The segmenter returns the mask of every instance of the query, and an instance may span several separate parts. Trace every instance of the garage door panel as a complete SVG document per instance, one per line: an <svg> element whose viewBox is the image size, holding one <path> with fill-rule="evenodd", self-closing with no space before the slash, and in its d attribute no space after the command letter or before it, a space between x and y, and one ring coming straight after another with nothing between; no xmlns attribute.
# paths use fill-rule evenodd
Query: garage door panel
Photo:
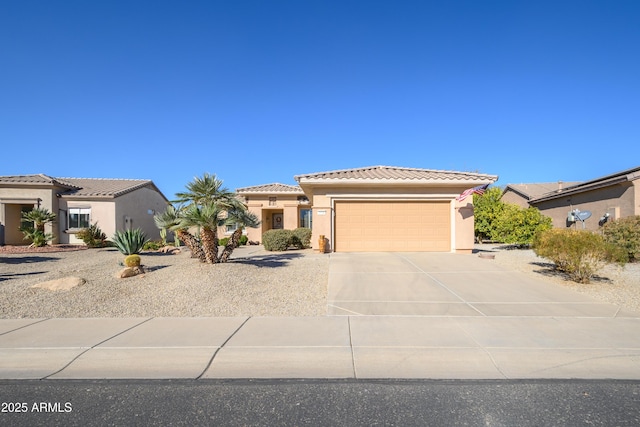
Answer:
<svg viewBox="0 0 640 427"><path fill-rule="evenodd" d="M450 203L445 201L413 201L381 202L340 201L336 203L335 229L336 237L335 247L337 251L449 251L451 247L450 234L451 228L450 221Z"/></svg>

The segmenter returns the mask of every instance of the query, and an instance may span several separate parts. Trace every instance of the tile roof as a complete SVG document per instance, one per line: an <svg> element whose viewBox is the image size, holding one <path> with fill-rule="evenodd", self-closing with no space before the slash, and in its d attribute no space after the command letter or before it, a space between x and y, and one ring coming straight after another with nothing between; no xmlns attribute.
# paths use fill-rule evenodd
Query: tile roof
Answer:
<svg viewBox="0 0 640 427"><path fill-rule="evenodd" d="M303 194L304 194L302 190L299 186L295 185L290 185L278 183L270 183L272 184L267 184L247 187L239 188L235 191L238 193L250 194L257 193L271 194L276 193Z"/></svg>
<svg viewBox="0 0 640 427"><path fill-rule="evenodd" d="M58 178L51 177L47 175L43 174L33 174L29 175L22 175L4 176L0 176L0 184L18 184L37 185L48 184L61 186L66 187L74 187L74 185Z"/></svg>
<svg viewBox="0 0 640 427"><path fill-rule="evenodd" d="M127 193L149 185L153 185L152 180L119 179L83 178L60 178L63 180L77 187L79 189L62 193L62 197L117 197Z"/></svg>
<svg viewBox="0 0 640 427"><path fill-rule="evenodd" d="M615 185L620 183L633 181L640 178L640 166L612 174L566 187L559 191L555 191L537 196L532 198L530 202L539 202L544 200L548 200L569 195L593 190L609 186Z"/></svg>
<svg viewBox="0 0 640 427"><path fill-rule="evenodd" d="M444 182L449 181L453 183L457 181L465 181L494 182L499 178L496 176L476 173L414 168L383 166L366 167L331 171L300 175L294 177L299 182L308 182L313 181L332 182L347 181L349 182L360 181L364 182L371 181L395 183L400 182L426 182L431 181Z"/></svg>
<svg viewBox="0 0 640 427"><path fill-rule="evenodd" d="M43 174L34 174L31 175L0 176L0 184L50 185L63 188L59 195L64 198L99 197L111 198L116 197L146 186L151 186L157 191L162 194L155 186L151 180L123 179L81 178L63 178L53 177Z"/></svg>
<svg viewBox="0 0 640 427"><path fill-rule="evenodd" d="M558 192L561 184L563 188L577 184L578 182L550 182L546 183L532 183L512 184L508 184L504 189L503 193L510 189L529 199L541 196L541 195L554 192Z"/></svg>

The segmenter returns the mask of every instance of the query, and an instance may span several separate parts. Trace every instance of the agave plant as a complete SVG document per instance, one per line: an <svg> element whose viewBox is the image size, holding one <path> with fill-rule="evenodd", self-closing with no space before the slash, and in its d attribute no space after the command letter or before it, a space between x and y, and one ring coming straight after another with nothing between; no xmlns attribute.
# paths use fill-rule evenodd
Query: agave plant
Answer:
<svg viewBox="0 0 640 427"><path fill-rule="evenodd" d="M112 238L114 246L124 255L140 254L144 246L149 240L145 234L141 229L137 228L133 230L129 229L122 232L117 230Z"/></svg>

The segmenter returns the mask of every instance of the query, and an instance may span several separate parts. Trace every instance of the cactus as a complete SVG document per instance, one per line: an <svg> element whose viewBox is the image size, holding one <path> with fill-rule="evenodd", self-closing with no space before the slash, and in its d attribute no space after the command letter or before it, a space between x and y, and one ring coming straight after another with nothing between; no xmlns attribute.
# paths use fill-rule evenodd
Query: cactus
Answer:
<svg viewBox="0 0 640 427"><path fill-rule="evenodd" d="M141 257L140 256L136 254L131 254L133 255L129 255L125 258L124 262L127 267L133 267L140 266L141 261Z"/></svg>

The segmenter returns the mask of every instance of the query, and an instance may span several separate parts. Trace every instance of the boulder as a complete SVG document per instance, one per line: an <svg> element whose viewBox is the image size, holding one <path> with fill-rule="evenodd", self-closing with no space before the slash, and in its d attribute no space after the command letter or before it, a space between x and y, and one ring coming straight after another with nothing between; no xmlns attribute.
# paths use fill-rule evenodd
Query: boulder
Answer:
<svg viewBox="0 0 640 427"><path fill-rule="evenodd" d="M45 289L53 291L67 291L82 285L86 283L85 279L78 277L70 276L39 283L30 287L34 288L38 288Z"/></svg>
<svg viewBox="0 0 640 427"><path fill-rule="evenodd" d="M141 266L137 266L133 267L127 267L120 271L116 276L118 278L125 278L132 277L138 275L144 274L145 272L144 268Z"/></svg>

